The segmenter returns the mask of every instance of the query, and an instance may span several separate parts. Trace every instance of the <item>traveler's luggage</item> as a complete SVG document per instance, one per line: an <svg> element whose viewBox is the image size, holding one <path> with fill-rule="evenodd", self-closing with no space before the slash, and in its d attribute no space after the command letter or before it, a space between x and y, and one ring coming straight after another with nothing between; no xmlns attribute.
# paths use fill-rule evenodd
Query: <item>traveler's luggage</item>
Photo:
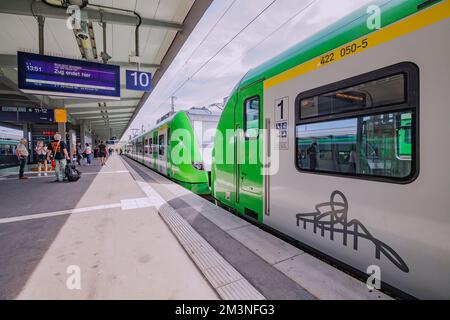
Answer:
<svg viewBox="0 0 450 320"><path fill-rule="evenodd" d="M73 182L78 181L81 177L81 173L76 167L76 165L72 164L67 164L65 169L65 173L66 177L69 182Z"/></svg>

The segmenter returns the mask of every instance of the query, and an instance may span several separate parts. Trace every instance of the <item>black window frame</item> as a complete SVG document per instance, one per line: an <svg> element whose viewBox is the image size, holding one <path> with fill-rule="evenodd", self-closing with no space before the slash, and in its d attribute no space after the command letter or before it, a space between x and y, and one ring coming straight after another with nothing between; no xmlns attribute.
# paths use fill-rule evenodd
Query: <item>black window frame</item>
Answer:
<svg viewBox="0 0 450 320"><path fill-rule="evenodd" d="M146 138L144 138L144 154L148 154L148 148L147 150L148 143L148 139Z"/></svg>
<svg viewBox="0 0 450 320"><path fill-rule="evenodd" d="M248 98L244 100L243 106L244 120L244 136L246 140L255 140L259 139L260 135L261 119L261 99L260 95L255 95L253 96ZM258 135L255 137L248 137L247 134L247 111L246 106L248 101L255 100L257 99L259 103L258 116Z"/></svg>
<svg viewBox="0 0 450 320"><path fill-rule="evenodd" d="M420 171L420 147L419 145L420 137L420 69L414 62L403 62L383 68L350 78L303 92L297 95L295 103L295 124L294 128L295 146L295 151L294 158L295 166L300 173L331 176L397 184L409 184L413 182L418 178ZM298 156L299 148L297 134L297 128L299 125L314 124L340 120L353 119L359 117L379 115L411 111L412 115L411 129L412 131L412 154L411 173L406 177L391 177L376 175L324 171L307 169L299 167ZM406 99L403 103L386 105L361 109L359 110L323 115L301 119L301 100L308 99L317 96L330 93L351 87L397 75L404 74L406 78L404 82Z"/></svg>

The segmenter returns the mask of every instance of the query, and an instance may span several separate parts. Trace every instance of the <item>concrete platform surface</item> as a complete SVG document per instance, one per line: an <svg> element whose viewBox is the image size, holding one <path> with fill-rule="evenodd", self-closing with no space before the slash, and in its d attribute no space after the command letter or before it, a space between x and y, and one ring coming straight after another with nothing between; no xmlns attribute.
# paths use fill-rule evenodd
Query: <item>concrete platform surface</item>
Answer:
<svg viewBox="0 0 450 320"><path fill-rule="evenodd" d="M0 179L0 244L0 299L229 299L234 300L391 299L381 292L369 290L364 283L335 268L196 195L127 157L112 156L104 168L97 164L89 167L82 166L83 176L77 183L56 183L53 176L37 178L36 173L29 173L30 180L21 181L14 175L3 175Z"/></svg>
<svg viewBox="0 0 450 320"><path fill-rule="evenodd" d="M186 253L159 215L155 206L130 175L119 156L112 156L105 167L97 165L81 168L84 177L77 183L54 183L52 177L21 181L11 178L0 181L0 197L3 205L0 209L0 299L206 299L218 299L217 294Z"/></svg>

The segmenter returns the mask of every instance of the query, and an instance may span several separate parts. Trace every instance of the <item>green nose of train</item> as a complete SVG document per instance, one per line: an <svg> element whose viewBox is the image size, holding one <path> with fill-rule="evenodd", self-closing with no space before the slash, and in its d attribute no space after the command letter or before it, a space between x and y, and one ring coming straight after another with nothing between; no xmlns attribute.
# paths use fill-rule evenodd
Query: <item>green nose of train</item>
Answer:
<svg viewBox="0 0 450 320"><path fill-rule="evenodd" d="M128 156L179 184L198 195L210 195L211 175L212 147L217 125L220 115L207 109L193 109L169 114L160 119L155 127L144 134L134 138L126 145L126 152Z"/></svg>

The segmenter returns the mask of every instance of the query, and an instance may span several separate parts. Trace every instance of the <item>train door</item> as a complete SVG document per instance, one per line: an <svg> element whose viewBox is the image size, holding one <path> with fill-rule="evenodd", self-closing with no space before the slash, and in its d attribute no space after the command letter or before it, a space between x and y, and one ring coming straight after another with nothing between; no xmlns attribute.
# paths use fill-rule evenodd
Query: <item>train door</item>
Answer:
<svg viewBox="0 0 450 320"><path fill-rule="evenodd" d="M261 146L260 142L262 138L261 126L263 99L263 82L260 82L240 91L235 111L236 127L236 142L235 146L236 164L236 202L238 207L242 213L256 220L262 221L262 182L260 154L261 150Z"/></svg>
<svg viewBox="0 0 450 320"><path fill-rule="evenodd" d="M136 150L137 160L142 162L144 160L143 157L143 139L144 138L140 137L136 140L136 144L137 152Z"/></svg>
<svg viewBox="0 0 450 320"><path fill-rule="evenodd" d="M167 128L165 128L158 131L158 139L159 147L158 154L159 158L158 165L158 170L161 174L166 175L167 175Z"/></svg>
<svg viewBox="0 0 450 320"><path fill-rule="evenodd" d="M148 164L150 162L149 159L149 143L148 136L147 134L144 138L144 164Z"/></svg>
<svg viewBox="0 0 450 320"><path fill-rule="evenodd" d="M171 132L170 127L167 128L166 137L166 174L169 178L170 177L172 172L171 157L171 149L170 138Z"/></svg>
<svg viewBox="0 0 450 320"><path fill-rule="evenodd" d="M159 167L159 151L158 132L156 131L155 130L152 134L153 138L152 153L152 163L151 168L156 171Z"/></svg>
<svg viewBox="0 0 450 320"><path fill-rule="evenodd" d="M145 163L145 137L141 137L140 140L140 159L142 163Z"/></svg>
<svg viewBox="0 0 450 320"><path fill-rule="evenodd" d="M152 133L150 133L149 138L148 144L149 156L149 167L152 168L153 166L153 149L154 151L153 145L154 143Z"/></svg>

